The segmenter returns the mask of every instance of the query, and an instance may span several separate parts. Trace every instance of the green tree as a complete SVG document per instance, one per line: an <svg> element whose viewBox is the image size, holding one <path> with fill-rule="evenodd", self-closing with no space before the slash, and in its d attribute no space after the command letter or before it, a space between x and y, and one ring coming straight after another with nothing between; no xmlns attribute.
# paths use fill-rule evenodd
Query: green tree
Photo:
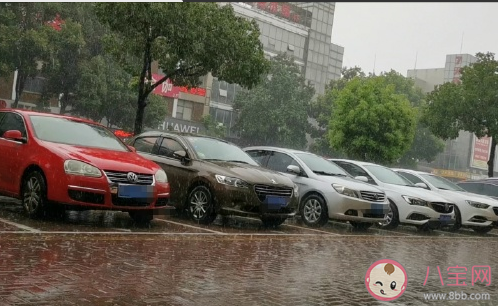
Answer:
<svg viewBox="0 0 498 306"><path fill-rule="evenodd" d="M224 138L226 135L226 127L222 125L221 125L217 122L208 114L208 115L203 116L202 121L203 124L206 129L206 135L219 138Z"/></svg>
<svg viewBox="0 0 498 306"><path fill-rule="evenodd" d="M35 77L39 72L40 64L46 60L48 55L49 45L48 32L51 28L45 24L54 19L60 7L59 3L54 3L32 2L32 3L23 2L21 3L0 3L0 73L6 77L17 70L16 84L15 89L15 98L12 107L17 108L28 77Z"/></svg>
<svg viewBox="0 0 498 306"><path fill-rule="evenodd" d="M477 62L461 69L461 84L446 83L437 87L428 97L428 103L423 112L423 119L433 133L443 139L456 139L460 130L464 130L473 133L479 138L485 136L492 137L491 151L488 163L488 176L493 178L496 141L498 134L498 63L493 53L476 53Z"/></svg>
<svg viewBox="0 0 498 306"><path fill-rule="evenodd" d="M332 110L337 93L345 87L348 82L357 77L362 78L367 77L360 67L355 66L350 68L344 67L341 71L341 78L337 80L332 80L328 86L326 87L325 94L317 97L317 99L313 100L310 107L309 117L313 118L316 122L316 125L312 127L310 134L314 141L310 148L311 151L317 154L338 157L345 157L342 153L335 150L330 147L330 142L328 136L328 127L330 119L332 115Z"/></svg>
<svg viewBox="0 0 498 306"><path fill-rule="evenodd" d="M137 110L134 131L137 135L142 131L143 119L147 98L154 88L161 85L168 77L176 86L198 86L200 77L210 72L215 76L230 83L235 83L250 88L258 82L260 75L267 71L267 64L259 38L260 34L257 23L235 15L231 5L220 6L215 3L131 3L96 3L96 12L101 21L109 25L114 34L107 38L113 54L123 62L129 63L130 57L136 59L133 65L125 65L135 75L139 75ZM165 76L153 85L152 81L152 61L157 61Z"/></svg>
<svg viewBox="0 0 498 306"><path fill-rule="evenodd" d="M315 90L309 85L302 75L298 66L294 63L292 58L285 55L278 55L271 62L269 75L263 77L259 85L248 91L239 93L235 98L234 108L240 112L236 126L245 142L254 145L275 145L303 149L306 143L306 134L310 129L307 113Z"/></svg>
<svg viewBox="0 0 498 306"><path fill-rule="evenodd" d="M387 84L385 79L381 77L371 77L365 80L357 78L349 82L344 89L337 93L337 97L334 103L333 112L329 127L329 137L331 146L342 150L352 158L385 164L391 163L401 157L409 148L413 140L416 121L416 112L406 97L395 93L395 85Z"/></svg>
<svg viewBox="0 0 498 306"><path fill-rule="evenodd" d="M43 73L47 80L44 89L44 95L49 98L54 97L58 98L61 105L59 113L64 114L71 101L71 95L74 95L78 83L81 75L81 65L84 58L84 50L85 42L80 24L67 19L60 30L51 29L49 32L50 48L50 55L49 60L44 66Z"/></svg>

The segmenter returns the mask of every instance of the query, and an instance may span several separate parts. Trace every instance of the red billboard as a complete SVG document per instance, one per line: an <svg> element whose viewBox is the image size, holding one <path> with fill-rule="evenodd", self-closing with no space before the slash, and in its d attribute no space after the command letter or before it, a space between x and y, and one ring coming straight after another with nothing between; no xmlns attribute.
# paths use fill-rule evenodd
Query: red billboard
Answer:
<svg viewBox="0 0 498 306"><path fill-rule="evenodd" d="M153 90L153 93L159 95L166 97L174 98L178 98L180 92L188 93L193 95L206 96L206 89L202 88L191 88L174 86L172 82L168 79ZM153 84L161 79L163 76L156 74L152 74L152 82Z"/></svg>
<svg viewBox="0 0 498 306"><path fill-rule="evenodd" d="M489 159L491 146L491 138L487 137L477 138L474 134L474 139L472 149L471 159L470 163L470 167L485 170L487 170L488 166L487 163Z"/></svg>

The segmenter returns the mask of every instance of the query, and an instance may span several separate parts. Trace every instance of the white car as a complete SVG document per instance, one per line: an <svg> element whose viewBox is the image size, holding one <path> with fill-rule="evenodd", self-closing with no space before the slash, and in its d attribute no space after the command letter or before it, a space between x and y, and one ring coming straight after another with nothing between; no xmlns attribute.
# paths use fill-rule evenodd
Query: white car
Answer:
<svg viewBox="0 0 498 306"><path fill-rule="evenodd" d="M456 204L455 212L456 218L456 222L453 228L455 231L462 226L468 227L479 233L486 233L493 229L494 223L498 221L498 201L486 196L477 194L469 193L454 183L446 179L436 175L424 172L404 169L392 169L404 177L409 180L417 186L437 192L446 199Z"/></svg>
<svg viewBox="0 0 498 306"><path fill-rule="evenodd" d="M390 210L385 222L378 225L382 228L389 229L396 228L400 223L414 225L420 229L433 229L447 226L451 226L456 222L455 218L454 209L455 204L442 197L437 193L417 187L412 183L389 168L379 165L371 163L358 161L339 159L329 159L329 161L337 164L358 180L364 181L374 185L385 192L390 202Z"/></svg>
<svg viewBox="0 0 498 306"><path fill-rule="evenodd" d="M364 230L376 223L383 221L389 210L389 203L384 192L369 184L355 180L341 168L329 162L325 159L312 153L288 149L263 146L244 148L249 155L263 167L282 173L290 178L299 188L300 201L299 210L302 220L308 227L320 227L327 223L329 219L347 221L355 228Z"/></svg>

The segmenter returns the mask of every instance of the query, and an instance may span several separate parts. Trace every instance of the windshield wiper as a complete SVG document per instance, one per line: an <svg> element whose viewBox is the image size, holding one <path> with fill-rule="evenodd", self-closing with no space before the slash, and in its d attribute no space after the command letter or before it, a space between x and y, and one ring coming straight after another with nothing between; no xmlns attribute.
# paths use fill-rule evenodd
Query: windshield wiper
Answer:
<svg viewBox="0 0 498 306"><path fill-rule="evenodd" d="M248 162L239 160L227 160L227 162L241 163L248 164L250 164Z"/></svg>
<svg viewBox="0 0 498 306"><path fill-rule="evenodd" d="M229 162L240 163L249 164L248 162L237 160L231 160L217 159L207 158L209 159L203 159L203 160L208 161L212 161Z"/></svg>
<svg viewBox="0 0 498 306"><path fill-rule="evenodd" d="M322 171L313 170L314 173L316 174L330 176L339 176L344 177L348 175L336 173L333 173Z"/></svg>

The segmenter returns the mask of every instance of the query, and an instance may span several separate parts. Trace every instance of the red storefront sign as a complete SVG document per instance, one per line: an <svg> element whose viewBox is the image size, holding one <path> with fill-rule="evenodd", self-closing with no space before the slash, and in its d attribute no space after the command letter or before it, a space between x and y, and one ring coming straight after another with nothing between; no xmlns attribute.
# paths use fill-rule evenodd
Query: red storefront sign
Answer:
<svg viewBox="0 0 498 306"><path fill-rule="evenodd" d="M7 108L7 102L4 100L0 100L0 109Z"/></svg>
<svg viewBox="0 0 498 306"><path fill-rule="evenodd" d="M488 168L487 163L489 159L491 144L491 137L483 137L480 139L474 136L474 142L472 150L471 161L471 167L485 170Z"/></svg>
<svg viewBox="0 0 498 306"><path fill-rule="evenodd" d="M172 82L168 79L153 90L153 93L159 95L172 98L178 98L180 92L188 93L193 95L206 96L206 89L202 88L191 88L174 86ZM163 76L156 74L152 74L152 82L153 84L161 79Z"/></svg>

